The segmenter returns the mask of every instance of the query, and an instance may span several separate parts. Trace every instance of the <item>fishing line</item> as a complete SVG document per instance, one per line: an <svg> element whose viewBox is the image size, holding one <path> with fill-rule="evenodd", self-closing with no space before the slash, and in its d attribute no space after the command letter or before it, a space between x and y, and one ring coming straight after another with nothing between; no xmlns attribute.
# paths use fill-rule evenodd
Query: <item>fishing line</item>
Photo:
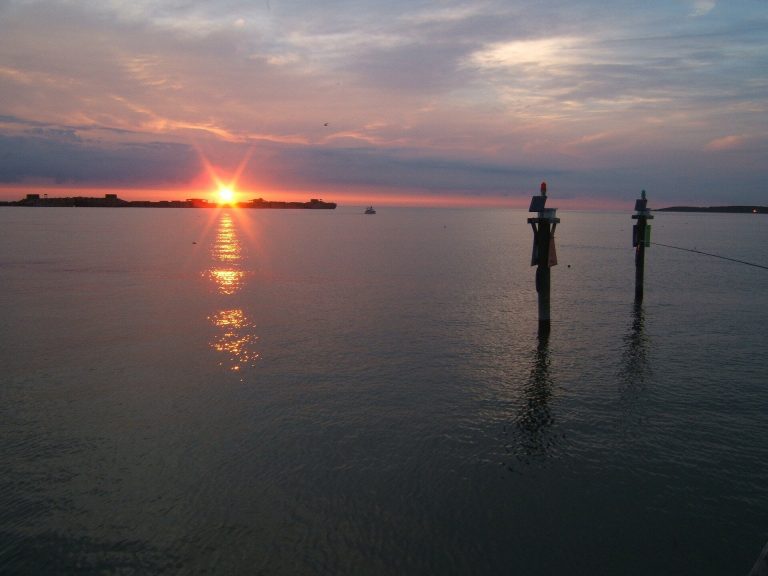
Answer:
<svg viewBox="0 0 768 576"><path fill-rule="evenodd" d="M763 265L714 254L693 249L686 248L675 246L654 242L651 243L651 244L664 247L671 248L694 253L705 255L738 263L760 268L768 270L768 266Z"/></svg>

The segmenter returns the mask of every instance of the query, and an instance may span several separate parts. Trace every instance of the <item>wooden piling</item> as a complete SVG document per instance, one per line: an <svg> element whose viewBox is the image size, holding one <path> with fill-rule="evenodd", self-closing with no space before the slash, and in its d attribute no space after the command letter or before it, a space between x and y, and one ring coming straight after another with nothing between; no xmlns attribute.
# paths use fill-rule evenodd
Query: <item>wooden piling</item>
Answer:
<svg viewBox="0 0 768 576"><path fill-rule="evenodd" d="M533 244L531 266L537 266L535 280L536 289L538 296L538 335L545 335L549 333L551 322L550 305L551 283L551 267L557 264L554 236L556 225L561 221L555 216L556 208L545 208L547 196L546 183L542 181L540 195L532 197L529 212L538 212L537 217L527 219L533 230Z"/></svg>
<svg viewBox="0 0 768 576"><path fill-rule="evenodd" d="M644 276L645 254L645 247L643 242L641 242L636 246L635 257L635 302L642 302L644 294ZM645 229L646 221L644 217L643 218L638 219L638 233L642 239Z"/></svg>
<svg viewBox="0 0 768 576"><path fill-rule="evenodd" d="M647 206L647 201L645 189L641 193L641 198L636 200L635 207L635 213L631 218L637 220L637 224L633 225L633 245L636 249L635 254L635 302L640 304L643 300L644 288L645 248L650 246L650 235L651 227L647 222L653 218Z"/></svg>

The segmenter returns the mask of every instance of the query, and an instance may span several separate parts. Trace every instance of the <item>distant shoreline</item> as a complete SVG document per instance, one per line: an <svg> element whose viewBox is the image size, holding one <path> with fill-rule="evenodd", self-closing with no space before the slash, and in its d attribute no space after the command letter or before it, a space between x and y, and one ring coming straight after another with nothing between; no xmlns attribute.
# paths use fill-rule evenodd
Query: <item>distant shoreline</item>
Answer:
<svg viewBox="0 0 768 576"><path fill-rule="evenodd" d="M260 198L245 202L221 203L211 202L207 200L194 198L181 201L128 201L118 198L116 194L107 194L103 197L42 197L38 194L28 194L25 198L18 201L0 202L0 206L43 207L89 207L112 208L216 208L229 206L233 207L253 209L335 209L338 205L333 202L328 202L318 199L311 199L307 202L269 201Z"/></svg>
<svg viewBox="0 0 768 576"><path fill-rule="evenodd" d="M751 213L768 214L768 207L764 206L715 206L705 207L683 206L673 206L652 210L655 212L697 212L720 213Z"/></svg>

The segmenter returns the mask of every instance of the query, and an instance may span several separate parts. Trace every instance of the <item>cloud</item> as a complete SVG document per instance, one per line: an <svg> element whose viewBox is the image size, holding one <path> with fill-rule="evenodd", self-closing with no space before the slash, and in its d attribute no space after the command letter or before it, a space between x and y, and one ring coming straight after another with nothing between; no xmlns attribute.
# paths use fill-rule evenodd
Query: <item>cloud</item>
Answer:
<svg viewBox="0 0 768 576"><path fill-rule="evenodd" d="M715 8L716 4L716 0L694 0L693 4L692 15L697 17L704 16L708 14Z"/></svg>
<svg viewBox="0 0 768 576"><path fill-rule="evenodd" d="M200 169L192 159L197 148L227 151L239 159L244 148L256 147L253 181L268 173L272 183L362 185L453 191L465 188L495 194L506 181L512 187L545 177L547 171L571 179L563 188L597 190L601 185L589 179L638 178L653 172L661 180L684 172L689 190L717 189L706 163L717 157L723 174L736 169L756 183L765 180L765 168L756 166L752 147L766 138L765 112L768 100L766 18L760 5L651 1L642 5L624 0L612 4L555 0L530 4L485 0L469 4L455 0L290 2L113 0L71 2L7 0L0 5L0 116L0 137L13 162L1 170L5 181L38 175L88 183L110 174L89 162L113 166L117 178L128 178L127 166L148 165L151 169L135 178L184 181ZM691 18L691 10L700 17L717 10L718 18ZM154 154L167 163L165 170L150 157Z"/></svg>
<svg viewBox="0 0 768 576"><path fill-rule="evenodd" d="M472 54L469 59L472 64L484 69L509 68L533 66L550 69L560 66L566 66L585 60L574 53L584 46L584 40L574 37L550 37L546 38L515 40L492 44Z"/></svg>
<svg viewBox="0 0 768 576"><path fill-rule="evenodd" d="M84 139L78 131L70 128L48 126L36 126L12 135L0 134L0 183L18 183L47 179L55 182L85 185L132 184L138 185L183 184L192 180L200 171L198 157L193 149L183 144L157 142L116 144Z"/></svg>
<svg viewBox="0 0 768 576"><path fill-rule="evenodd" d="M540 177L541 172L539 168L481 162L451 160L440 158L419 156L409 149L392 149L385 152L371 148L322 149L309 147L301 150L285 150L282 161L292 166L299 166L300 179L294 179L293 184L327 187L341 186L372 186L390 190L401 187L436 193L484 193L501 194Z"/></svg>
<svg viewBox="0 0 768 576"><path fill-rule="evenodd" d="M714 151L737 150L745 147L749 141L748 137L741 135L729 135L727 136L721 137L710 141L705 147L706 151Z"/></svg>

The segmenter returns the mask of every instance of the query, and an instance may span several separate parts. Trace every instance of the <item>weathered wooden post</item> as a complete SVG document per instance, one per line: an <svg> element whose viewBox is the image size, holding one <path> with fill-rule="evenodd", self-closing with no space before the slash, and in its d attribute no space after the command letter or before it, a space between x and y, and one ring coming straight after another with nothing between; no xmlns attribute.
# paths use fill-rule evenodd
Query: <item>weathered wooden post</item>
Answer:
<svg viewBox="0 0 768 576"><path fill-rule="evenodd" d="M644 290L644 276L645 248L650 246L650 239L651 227L648 221L654 218L647 206L646 193L644 189L641 193L641 198L636 200L635 207L636 212L631 218L638 221L633 227L633 245L636 249L635 256L635 303L642 303Z"/></svg>
<svg viewBox="0 0 768 576"><path fill-rule="evenodd" d="M560 221L556 216L556 208L545 208L547 197L546 182L541 182L540 195L532 197L529 212L536 212L538 217L528 218L527 222L531 224L534 236L532 253L531 266L537 266L536 275L536 288L538 295L538 320L539 334L548 334L550 329L550 268L557 264L554 234L556 226Z"/></svg>

